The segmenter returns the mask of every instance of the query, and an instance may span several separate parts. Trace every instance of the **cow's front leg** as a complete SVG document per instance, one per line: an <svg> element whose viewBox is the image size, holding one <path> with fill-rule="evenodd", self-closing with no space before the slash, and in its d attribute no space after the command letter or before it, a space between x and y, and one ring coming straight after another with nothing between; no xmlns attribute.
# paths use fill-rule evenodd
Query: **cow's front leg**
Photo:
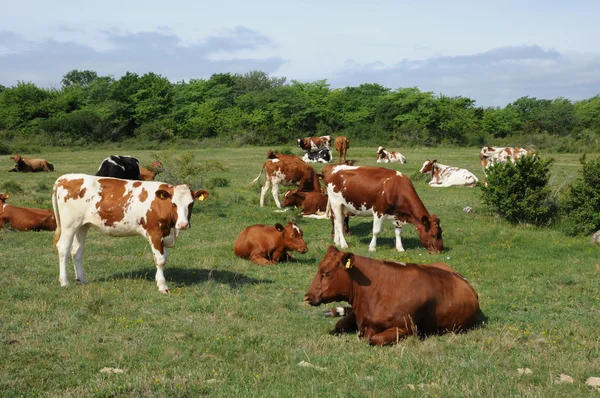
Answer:
<svg viewBox="0 0 600 398"><path fill-rule="evenodd" d="M71 255L73 259L76 278L80 283L86 283L82 262L82 258L83 254L85 241L87 233L91 225L84 225L76 232L71 248Z"/></svg>
<svg viewBox="0 0 600 398"><path fill-rule="evenodd" d="M369 247L369 251L373 252L377 250L376 249L377 238L381 231L383 220L383 215L379 216L375 213L374 212L373 227L373 232L372 240L370 243Z"/></svg>
<svg viewBox="0 0 600 398"><path fill-rule="evenodd" d="M262 266L267 265L277 264L277 261L270 260L264 257L262 254L258 253L254 253L250 256L249 260L254 263L258 264Z"/></svg>
<svg viewBox="0 0 600 398"><path fill-rule="evenodd" d="M162 240L161 233L157 231L149 234L149 240L152 250L155 264L157 268L155 277L158 288L161 293L170 293L170 289L167 286L163 271L167 258L167 250L164 246Z"/></svg>
<svg viewBox="0 0 600 398"><path fill-rule="evenodd" d="M400 327L394 327L381 332L382 333L372 334L368 339L370 344L380 346L385 345L389 345L397 343L401 340L408 336L412 334L412 330Z"/></svg>
<svg viewBox="0 0 600 398"><path fill-rule="evenodd" d="M345 332L352 332L357 330L358 328L355 312L350 313L350 314L343 317L337 321L335 327L336 331L347 333Z"/></svg>
<svg viewBox="0 0 600 398"><path fill-rule="evenodd" d="M405 250L402 243L401 239L401 235L403 226L403 222L395 220L394 222L396 242L396 250L400 252L404 252Z"/></svg>

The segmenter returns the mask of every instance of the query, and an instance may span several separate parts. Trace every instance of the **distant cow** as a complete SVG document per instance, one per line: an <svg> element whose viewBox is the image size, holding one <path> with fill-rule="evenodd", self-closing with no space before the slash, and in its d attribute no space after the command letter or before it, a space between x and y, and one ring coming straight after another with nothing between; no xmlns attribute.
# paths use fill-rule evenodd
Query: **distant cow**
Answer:
<svg viewBox="0 0 600 398"><path fill-rule="evenodd" d="M323 148L315 152L306 152L301 159L307 163L315 163L319 162L324 163L331 163L331 154L329 148Z"/></svg>
<svg viewBox="0 0 600 398"><path fill-rule="evenodd" d="M368 251L376 251L377 236L380 232L384 218L390 219L395 225L396 247L397 251L404 251L401 239L402 226L406 221L412 224L417 228L423 246L430 252L440 252L444 250L440 220L434 215L430 215L414 188L409 178L397 171L378 167L364 167L341 165L335 165L328 172L323 174L329 200L329 206L334 215L335 223L335 230L334 243L344 249L348 247L343 235L342 223L344 215L351 214L373 217L373 235Z"/></svg>
<svg viewBox="0 0 600 398"><path fill-rule="evenodd" d="M303 150L307 152L314 152L319 150L325 147L325 148L330 149L331 140L331 136L327 135L327 136L314 137L298 138L297 141L299 147Z"/></svg>
<svg viewBox="0 0 600 398"><path fill-rule="evenodd" d="M390 163L397 162L401 164L406 164L406 159L400 152L387 151L384 147L380 146L377 151L377 163Z"/></svg>
<svg viewBox="0 0 600 398"><path fill-rule="evenodd" d="M136 158L129 156L113 155L103 160L96 174L96 176L110 177L123 179L136 180L142 180L142 176L140 174L140 169L139 162Z"/></svg>
<svg viewBox="0 0 600 398"><path fill-rule="evenodd" d="M14 156L10 157L10 159L14 160L16 164L15 164L14 168L9 170L11 172L37 172L41 171L48 172L54 171L54 165L46 160L44 159L40 159L24 158L17 154Z"/></svg>
<svg viewBox="0 0 600 398"><path fill-rule="evenodd" d="M296 223L290 221L285 227L279 223L274 226L270 226L259 224L247 227L241 232L234 245L234 252L238 257L245 258L260 265L275 264L281 261L290 261L292 258L287 251L294 251L302 253L306 253L308 248L303 238L303 233Z"/></svg>
<svg viewBox="0 0 600 398"><path fill-rule="evenodd" d="M265 183L261 190L260 203L260 207L264 206L264 197L271 184L272 186L272 195L278 208L282 208L278 196L279 184L286 185L296 185L300 191L311 192L321 192L320 183L315 169L301 160L297 157L292 155L276 154L270 150L267 155L268 159L263 165L260 173L250 184L255 183L260 177L266 168Z"/></svg>
<svg viewBox="0 0 600 398"><path fill-rule="evenodd" d="M74 260L76 279L85 283L82 261L85 239L90 226L94 226L110 236L143 236L150 244L157 270L156 281L160 292L165 293L169 292L163 273L163 268L166 261L168 247L173 247L180 231L190 228L190 221L194 200L205 200L210 193L203 190L193 191L186 185L170 185L162 182L146 181L129 181L121 179L91 176L82 174L66 174L57 179L53 188L52 201L57 224L54 240L54 244L58 251L61 287L68 285L67 268L69 252Z"/></svg>
<svg viewBox="0 0 600 398"><path fill-rule="evenodd" d="M0 230L5 224L9 224L13 228L22 231L37 231L41 230L54 231L56 228L56 221L52 210L19 207L6 204L6 201L12 196L9 194L0 194Z"/></svg>
<svg viewBox="0 0 600 398"><path fill-rule="evenodd" d="M433 187L467 186L474 186L478 183L478 178L468 170L444 165L437 163L437 160L431 161L427 159L420 170L421 174L431 173L432 177L431 181L429 181L429 185Z"/></svg>
<svg viewBox="0 0 600 398"><path fill-rule="evenodd" d="M347 151L350 147L350 143L346 136L339 136L335 138L334 145L338 153L339 160L338 161L339 163L346 162L346 157ZM343 160L342 162L342 158L343 156Z"/></svg>
<svg viewBox="0 0 600 398"><path fill-rule="evenodd" d="M374 345L386 345L393 344L410 335L425 335L464 331L474 326L480 313L478 295L465 278L446 264L441 262L428 265L383 261L339 251L336 247L330 245L305 296L305 302L313 306L338 301L347 301L352 305L352 311L336 323L337 331L358 331L360 336Z"/></svg>
<svg viewBox="0 0 600 398"><path fill-rule="evenodd" d="M140 175L142 180L145 181L150 181L154 180L155 176L160 173L164 171L164 167L161 161L154 161L148 168L140 166Z"/></svg>
<svg viewBox="0 0 600 398"><path fill-rule="evenodd" d="M488 168L491 164L496 163L505 163L509 160L514 163L518 159L523 156L534 155L533 151L528 149L516 147L496 147L484 146L480 153L480 162L484 170Z"/></svg>
<svg viewBox="0 0 600 398"><path fill-rule="evenodd" d="M302 212L300 213L303 217L324 219L328 218L326 213L328 198L326 194L319 192L301 192L297 190L289 190L284 194L283 207L288 207L293 206L302 208ZM350 235L349 221L349 216L344 217L344 232L346 235ZM333 226L333 218L332 221L332 238L334 233Z"/></svg>

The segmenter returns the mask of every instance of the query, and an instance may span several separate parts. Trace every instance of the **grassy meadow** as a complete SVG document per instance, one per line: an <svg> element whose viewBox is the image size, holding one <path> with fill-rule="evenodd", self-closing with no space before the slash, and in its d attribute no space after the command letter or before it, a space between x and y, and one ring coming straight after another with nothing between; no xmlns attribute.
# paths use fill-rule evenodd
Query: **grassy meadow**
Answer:
<svg viewBox="0 0 600 398"><path fill-rule="evenodd" d="M69 266L70 286L61 289L58 280L58 258L52 247L53 232L20 232L7 229L0 230L0 396L225 396L335 396L528 397L599 396L584 383L589 376L600 377L600 248L591 246L588 237L569 237L555 230L509 224L482 208L479 188L430 188L424 178L412 179L427 209L441 218L446 252L430 255L422 246L414 227L407 224L403 233L404 253L395 252L393 225L386 221L375 253L369 253L372 218L351 218L350 252L382 259L422 263L445 261L465 276L477 291L487 320L483 327L464 334L431 337L422 341L412 337L393 347L371 347L354 334L332 335L334 321L322 315L327 307L309 307L302 299L331 240L329 221L300 218L296 210L276 214L269 190L264 209L258 206L260 184L248 185L259 173L268 148L245 147L233 149L190 149L196 162L220 160L227 171L211 171L208 176L228 178L231 186L211 188L209 200L195 204L191 230L182 233L164 268L171 295L158 293L150 247L142 237L112 238L90 230L83 259L88 285L75 284L73 268ZM73 172L93 173L108 154L130 154L146 164L162 152L115 149L102 151L50 152L26 155L45 158L55 164L55 173L20 174L6 172L14 164L7 155L0 158L0 192L22 188L8 203L21 206L51 208L51 186L60 175ZM272 224L296 219L310 248L307 254L296 254L294 262L262 267L233 256L233 242L244 227L257 223ZM406 165L385 165L414 176L426 158L468 169L483 179L477 148L461 149L414 148L401 151L409 159ZM558 188L568 176L577 176L580 154L554 154L552 185ZM348 156L363 165L375 165L375 148L351 148ZM554 382L561 373L573 377L574 384ZM120 369L122 373L101 373L104 367ZM529 368L533 373L520 375L518 369ZM464 206L471 206L475 212L463 213Z"/></svg>

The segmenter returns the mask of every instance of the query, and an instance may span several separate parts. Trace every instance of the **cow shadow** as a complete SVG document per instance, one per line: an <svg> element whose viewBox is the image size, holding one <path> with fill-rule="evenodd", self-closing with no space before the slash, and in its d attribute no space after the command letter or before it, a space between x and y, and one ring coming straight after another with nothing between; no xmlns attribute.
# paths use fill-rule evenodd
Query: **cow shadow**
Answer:
<svg viewBox="0 0 600 398"><path fill-rule="evenodd" d="M240 273L223 270L203 269L165 268L164 273L168 284L175 287L192 286L197 284L211 281L222 284L227 284L231 289L239 288L245 285L268 284L274 281L267 279L257 279ZM136 270L120 272L99 279L99 281L107 281L121 279L142 279L150 281L155 281L156 268L144 268Z"/></svg>

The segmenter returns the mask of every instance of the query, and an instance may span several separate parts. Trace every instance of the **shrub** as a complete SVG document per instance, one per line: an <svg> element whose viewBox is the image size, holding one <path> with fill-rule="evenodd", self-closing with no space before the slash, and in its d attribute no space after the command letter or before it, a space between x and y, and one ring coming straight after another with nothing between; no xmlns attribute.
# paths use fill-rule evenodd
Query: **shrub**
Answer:
<svg viewBox="0 0 600 398"><path fill-rule="evenodd" d="M588 162L584 154L580 160L582 167L580 176L572 183L571 183L562 203L561 212L565 217L565 232L572 235L581 234L588 234L600 229L600 158Z"/></svg>
<svg viewBox="0 0 600 398"><path fill-rule="evenodd" d="M0 155L6 155L11 154L11 148L7 145L4 144L0 142Z"/></svg>
<svg viewBox="0 0 600 398"><path fill-rule="evenodd" d="M487 186L482 186L482 197L483 203L489 206L496 212L512 223L529 223L537 225L549 225L556 214L556 206L550 195L551 191L548 185L550 176L550 169L554 159L544 160L538 156L527 156L519 158L516 163L496 163L487 168Z"/></svg>
<svg viewBox="0 0 600 398"><path fill-rule="evenodd" d="M164 167L164 171L161 175L161 180L171 184L188 184L193 189L197 189L205 186L205 179L208 172L215 171L227 171L227 169L220 161L208 161L200 163L195 160L194 154L190 152L179 155L175 155L171 150L161 157L156 156L156 159L161 161Z"/></svg>
<svg viewBox="0 0 600 398"><path fill-rule="evenodd" d="M211 189L217 187L229 187L231 182L227 179L222 177L214 177L209 179L206 183L206 187L207 189Z"/></svg>

